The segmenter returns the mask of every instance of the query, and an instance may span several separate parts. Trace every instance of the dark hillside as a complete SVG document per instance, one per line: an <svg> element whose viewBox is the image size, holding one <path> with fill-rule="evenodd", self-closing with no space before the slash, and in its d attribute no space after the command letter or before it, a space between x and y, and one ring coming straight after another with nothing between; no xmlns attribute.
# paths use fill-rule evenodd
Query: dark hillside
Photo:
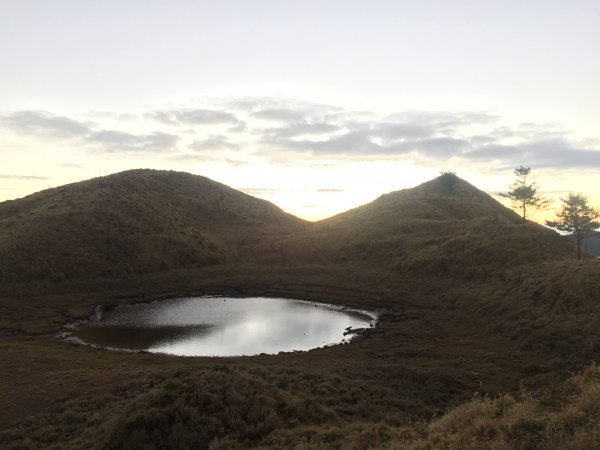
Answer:
<svg viewBox="0 0 600 450"><path fill-rule="evenodd" d="M600 258L600 232L595 232L583 240L583 244L582 246L583 250L592 255ZM572 234L568 238L573 242L575 242L575 238Z"/></svg>
<svg viewBox="0 0 600 450"><path fill-rule="evenodd" d="M399 218L406 219L410 218L426 220L461 220L484 217L493 218L502 223L519 223L520 219L518 215L493 199L487 194L456 176L451 185L447 180L448 175L443 175L413 188L397 191L382 195L378 199L371 203L340 214L324 221L329 224L369 223L369 225L386 226L393 226Z"/></svg>
<svg viewBox="0 0 600 450"><path fill-rule="evenodd" d="M181 173L137 170L50 190L0 205L0 380L0 447L5 448L311 448L565 448L587 448L598 440L598 370L588 370L589 383L563 393L537 392L539 402L522 390L545 388L600 358L600 261L592 258L576 261L572 244L551 230L527 222L465 181L445 175L417 187L384 195L376 201L315 224L305 223L271 205L204 178ZM146 353L127 353L66 343L55 336L66 323L88 318L96 305L114 305L178 297L215 294L238 296L254 295L296 298L380 311L379 325L347 345L327 346L307 352L227 358L183 358ZM8 286L7 281L17 279L28 283ZM449 408L468 399L474 400L456 409ZM497 396L508 391L519 397Z"/></svg>
<svg viewBox="0 0 600 450"><path fill-rule="evenodd" d="M448 175L444 175L416 187L386 194L371 203L354 209L318 223L310 233L314 247L322 248L321 254L332 258L339 263L373 265L396 272L438 276L453 276L471 278L499 271L515 265L571 257L572 246L564 241L555 233L534 223L523 223L519 216L467 182L456 177L448 181Z"/></svg>
<svg viewBox="0 0 600 450"><path fill-rule="evenodd" d="M365 267L383 273L402 273L442 277L477 278L515 265L572 256L571 245L553 232L535 224L522 222L517 215L465 181L453 176L444 175L414 188L385 194L373 202L315 224L310 224L288 214L271 204L202 177L183 173L146 170L134 170L40 192L25 198L0 204L0 281L57 281L121 277L222 264L247 264L274 268L322 265Z"/></svg>
<svg viewBox="0 0 600 450"><path fill-rule="evenodd" d="M460 308L471 307L476 308L478 315L486 315L495 322L495 328L506 334L524 350L531 350L548 355L550 359L545 366L531 369L545 371L567 368L572 371L581 366L581 362L590 363L599 359L600 350L600 261L590 258L578 262L572 254L570 259L519 267L505 272L502 281L485 286L478 286L473 292L462 290L458 304Z"/></svg>
<svg viewBox="0 0 600 450"><path fill-rule="evenodd" d="M59 281L82 278L129 276L142 273L166 271L181 267L199 267L229 262L238 258L242 246L276 235L281 235L303 229L306 223L265 201L255 198L203 177L184 173L147 170L133 170L40 192L22 199L0 203L0 280L44 280Z"/></svg>
<svg viewBox="0 0 600 450"><path fill-rule="evenodd" d="M596 232L584 240L583 245L585 250L589 253L595 256L600 257L600 232Z"/></svg>

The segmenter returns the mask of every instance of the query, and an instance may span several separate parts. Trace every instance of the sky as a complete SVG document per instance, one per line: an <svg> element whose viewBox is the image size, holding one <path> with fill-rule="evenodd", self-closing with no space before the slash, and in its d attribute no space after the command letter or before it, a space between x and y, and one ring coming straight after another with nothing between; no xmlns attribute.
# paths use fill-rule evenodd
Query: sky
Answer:
<svg viewBox="0 0 600 450"><path fill-rule="evenodd" d="M271 202L299 217L315 221L371 201L381 194L426 182L443 171L451 171L490 194L505 192L514 180L513 168L526 165L543 194L555 200L569 192L587 193L592 204L600 205L600 2L596 0L364 1L165 1L105 0L101 2L0 0L0 201L19 198L44 189L135 168L177 170L202 175ZM552 211L533 216L535 221L551 217Z"/></svg>

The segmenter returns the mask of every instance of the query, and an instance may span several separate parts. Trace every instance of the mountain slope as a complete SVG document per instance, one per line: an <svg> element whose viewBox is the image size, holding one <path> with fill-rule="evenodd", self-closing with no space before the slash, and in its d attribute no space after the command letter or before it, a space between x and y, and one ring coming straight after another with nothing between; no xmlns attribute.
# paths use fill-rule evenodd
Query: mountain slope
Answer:
<svg viewBox="0 0 600 450"><path fill-rule="evenodd" d="M281 235L304 228L306 223L269 203L205 178L184 173L147 170L132 170L40 192L22 199L0 203L0 279L25 281L39 279L58 281L76 278L127 276L189 266L198 267L228 262L237 259L241 247L275 235Z"/></svg>
<svg viewBox="0 0 600 450"><path fill-rule="evenodd" d="M383 195L375 201L312 225L288 214L271 204L202 177L183 173L146 170L133 170L41 192L22 199L0 203L0 280L10 281L90 279L100 277L129 277L139 274L163 272L184 267L202 267L219 264L252 266L258 270L265 268L319 266L365 268L382 273L401 273L440 277L474 278L500 272L511 266L572 257L572 246L554 232L532 223L524 223L519 216L473 186L453 175L443 175L419 186Z"/></svg>
<svg viewBox="0 0 600 450"><path fill-rule="evenodd" d="M597 435L573 437L573 433L598 431L580 424L597 423L597 403L566 403L567 398L543 393L541 407L572 405L585 409L529 411L533 402L487 401L501 391L543 386L600 358L600 303L597 274L600 262L592 258L576 262L572 245L552 231L522 220L485 194L460 179L443 176L414 188L387 194L373 202L316 224L307 224L268 204L201 177L171 172L133 171L39 193L24 199L0 204L0 266L5 280L66 280L103 275L106 281L34 285L30 295L22 284L0 291L0 377L6 382L0 392L0 442L6 447L143 447L159 441L167 447L188 446L195 442L212 442L218 448L285 448L300 445L376 448L412 445L425 448L501 445L529 448L549 437L556 442L598 442ZM279 295L383 311L378 326L349 345L324 347L315 351L228 359L164 357L156 354L115 352L62 344L46 338L69 321L87 317L96 304L113 305L171 297L212 293L250 295ZM460 399L473 398L477 400L428 425L418 421L438 415ZM199 269L175 271L180 267Z"/></svg>
<svg viewBox="0 0 600 450"><path fill-rule="evenodd" d="M337 262L370 265L389 268L396 272L441 276L476 277L517 265L552 259L560 259L571 257L572 247L552 231L532 223L524 223L519 216L467 182L452 175L444 175L411 189L402 190L383 195L371 203L346 212L320 222L309 233L313 248L321 248L320 254Z"/></svg>
<svg viewBox="0 0 600 450"><path fill-rule="evenodd" d="M582 246L583 250L590 254L600 258L600 232L595 232L583 240ZM573 242L575 242L575 235L571 235L567 237Z"/></svg>

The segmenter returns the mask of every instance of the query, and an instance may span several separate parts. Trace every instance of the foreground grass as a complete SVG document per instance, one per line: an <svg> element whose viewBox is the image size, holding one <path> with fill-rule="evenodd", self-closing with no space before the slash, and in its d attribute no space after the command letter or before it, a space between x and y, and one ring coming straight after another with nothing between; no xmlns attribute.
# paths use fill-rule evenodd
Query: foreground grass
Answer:
<svg viewBox="0 0 600 450"><path fill-rule="evenodd" d="M576 449L600 448L600 370L595 365L570 378L557 389L533 395L524 392L492 398L476 396L469 402L450 410L435 420L427 420L434 412L423 405L404 398L401 393L349 381L339 376L314 376L290 370L272 373L263 369L245 369L223 366L184 373L180 372L160 378L152 377L124 387L109 395L68 401L55 411L34 417L0 434L0 447L8 449L51 448L86 448L107 449L130 448L226 449L247 448L324 448L357 449L377 448L422 450L429 449Z"/></svg>
<svg viewBox="0 0 600 450"><path fill-rule="evenodd" d="M64 402L43 414L31 416L17 425L0 433L0 449L75 448L119 449L124 448L240 448L307 445L352 445L363 442L364 446L382 445L396 437L399 427L415 418L432 417L436 410L418 399L424 395L409 394L415 389L401 382L398 390L380 386L366 378L356 380L343 374L335 375L312 374L296 370L214 366L209 368L184 370L145 377L131 382L103 395L84 395Z"/></svg>
<svg viewBox="0 0 600 450"><path fill-rule="evenodd" d="M549 391L534 397L524 393L516 397L505 395L495 399L485 398L478 398L449 412L439 419L429 423L423 431L424 436L411 443L407 448L419 449L600 449L600 369L592 365L581 374L571 377L557 391Z"/></svg>

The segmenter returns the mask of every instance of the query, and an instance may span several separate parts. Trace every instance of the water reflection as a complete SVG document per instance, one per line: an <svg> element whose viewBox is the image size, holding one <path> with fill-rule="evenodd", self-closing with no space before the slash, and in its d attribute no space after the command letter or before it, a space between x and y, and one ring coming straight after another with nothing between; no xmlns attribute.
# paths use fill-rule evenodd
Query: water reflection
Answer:
<svg viewBox="0 0 600 450"><path fill-rule="evenodd" d="M161 343L175 342L182 339L187 339L206 335L212 327L211 325L179 326L143 327L113 326L107 327L100 325L93 325L77 330L75 334L79 339L104 347L125 349L132 350L147 350Z"/></svg>
<svg viewBox="0 0 600 450"><path fill-rule="evenodd" d="M342 311L331 306L300 301L257 297L247 298L197 297L142 304L123 306L104 312L102 318L96 323L74 331L73 335L86 342L106 347L133 350L142 350L188 356L223 356L250 355L262 353L275 354L281 351L307 350L329 344L342 342L344 329L368 327L374 317L356 312Z"/></svg>

